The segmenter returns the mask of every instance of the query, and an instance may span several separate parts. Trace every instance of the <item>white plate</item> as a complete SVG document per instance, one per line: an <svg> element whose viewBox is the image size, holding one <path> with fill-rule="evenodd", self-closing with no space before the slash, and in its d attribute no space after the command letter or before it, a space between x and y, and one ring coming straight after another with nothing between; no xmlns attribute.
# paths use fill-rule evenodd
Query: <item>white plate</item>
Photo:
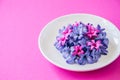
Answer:
<svg viewBox="0 0 120 80"><path fill-rule="evenodd" d="M116 26L109 21L105 19L94 15L88 14L69 14L71 15L66 15L55 19L48 23L41 32L39 36L38 43L40 50L45 58L52 63L57 66L64 69L72 71L89 71L99 69L106 66L111 63L116 59L117 59L120 54L120 33ZM91 64L82 65L74 64L73 65L69 64L66 63L64 58L63 57L60 53L54 46L55 38L56 40L56 35L58 35L58 30L64 26L67 26L68 24L72 24L76 22L77 20L77 22L81 21L86 24L87 23L92 23L95 27L98 23L99 24L104 28L105 28L107 33L107 37L109 38L109 43L110 41L108 51L109 51L108 55L104 56L103 54L97 63Z"/></svg>

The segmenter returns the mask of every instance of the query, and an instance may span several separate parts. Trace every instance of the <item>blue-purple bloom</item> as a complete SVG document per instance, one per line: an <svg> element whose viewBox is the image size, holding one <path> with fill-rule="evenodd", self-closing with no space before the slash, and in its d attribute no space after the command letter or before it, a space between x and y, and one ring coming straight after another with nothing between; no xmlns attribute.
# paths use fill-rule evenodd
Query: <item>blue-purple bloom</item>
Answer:
<svg viewBox="0 0 120 80"><path fill-rule="evenodd" d="M81 65L90 64L97 62L98 60L101 56L102 55L107 55L108 51L107 50L109 42L108 38L106 36L105 28L101 28L100 24L99 26L98 24L97 27L95 27L91 24L88 24L86 25L81 22L80 23L76 23L72 25L71 24L66 27L64 27L61 29L59 29L59 33L57 37L56 38L56 43L55 41L54 45L56 48L56 49L60 51L60 52L66 60L66 61L68 64L72 64L76 63Z"/></svg>

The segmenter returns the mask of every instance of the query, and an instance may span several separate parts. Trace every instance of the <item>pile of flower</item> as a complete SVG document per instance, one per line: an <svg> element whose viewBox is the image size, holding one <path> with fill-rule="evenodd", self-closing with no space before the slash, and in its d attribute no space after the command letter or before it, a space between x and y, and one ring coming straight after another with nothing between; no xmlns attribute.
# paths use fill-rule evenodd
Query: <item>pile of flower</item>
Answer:
<svg viewBox="0 0 120 80"><path fill-rule="evenodd" d="M64 27L61 29L59 29L59 33L57 37L56 38L56 43L55 41L54 45L58 51L59 50L62 54L64 58L65 58L67 63L72 64L76 63L82 65L87 64L91 64L97 62L98 60L101 56L102 55L107 55L108 51L107 50L109 41L107 37L106 39L106 33L104 28L100 28L102 27L99 25L96 26L98 27L95 27L91 24L89 23L86 25L81 22L80 23L76 23L72 25L71 24L66 27Z"/></svg>

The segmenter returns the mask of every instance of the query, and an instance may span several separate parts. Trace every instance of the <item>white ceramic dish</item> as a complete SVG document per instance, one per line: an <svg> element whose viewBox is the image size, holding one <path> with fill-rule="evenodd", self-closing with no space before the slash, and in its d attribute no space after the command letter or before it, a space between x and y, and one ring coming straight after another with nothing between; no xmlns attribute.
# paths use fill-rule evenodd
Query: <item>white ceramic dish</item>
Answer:
<svg viewBox="0 0 120 80"><path fill-rule="evenodd" d="M120 33L116 26L109 21L105 19L98 16L93 15L89 14L69 14L71 15L66 15L55 19L48 23L41 32L39 36L38 42L39 48L44 57L49 61L55 65L61 68L72 71L89 71L99 69L108 65L114 61L116 59L117 59L120 54ZM72 24L76 22L77 21L82 21L84 23L92 23L95 27L98 23L99 24L106 29L107 35L107 36L109 39L109 46L108 51L109 51L108 55L104 56L105 55L101 56L101 57L97 63L92 64L80 65L76 64L70 65L72 64L67 64L62 56L58 50L57 52L57 50L54 46L55 38L56 40L56 35L58 34L58 30L64 26L67 26L68 24Z"/></svg>

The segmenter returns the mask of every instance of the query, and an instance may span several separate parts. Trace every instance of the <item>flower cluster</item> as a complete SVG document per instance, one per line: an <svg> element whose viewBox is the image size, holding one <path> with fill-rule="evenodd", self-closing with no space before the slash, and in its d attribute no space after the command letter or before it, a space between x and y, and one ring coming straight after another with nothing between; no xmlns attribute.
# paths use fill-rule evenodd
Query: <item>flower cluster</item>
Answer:
<svg viewBox="0 0 120 80"><path fill-rule="evenodd" d="M76 23L72 25L71 24L66 27L64 27L61 29L59 29L59 34L56 38L56 41L54 45L62 54L64 58L65 58L67 63L71 64L76 63L81 65L88 64L86 63L91 64L97 62L98 60L101 56L102 55L107 55L108 51L107 50L109 41L107 37L106 39L106 33L104 28L100 28L102 27L100 25L97 25L96 29L93 25L88 23L87 25L86 25L81 22L80 23Z"/></svg>

